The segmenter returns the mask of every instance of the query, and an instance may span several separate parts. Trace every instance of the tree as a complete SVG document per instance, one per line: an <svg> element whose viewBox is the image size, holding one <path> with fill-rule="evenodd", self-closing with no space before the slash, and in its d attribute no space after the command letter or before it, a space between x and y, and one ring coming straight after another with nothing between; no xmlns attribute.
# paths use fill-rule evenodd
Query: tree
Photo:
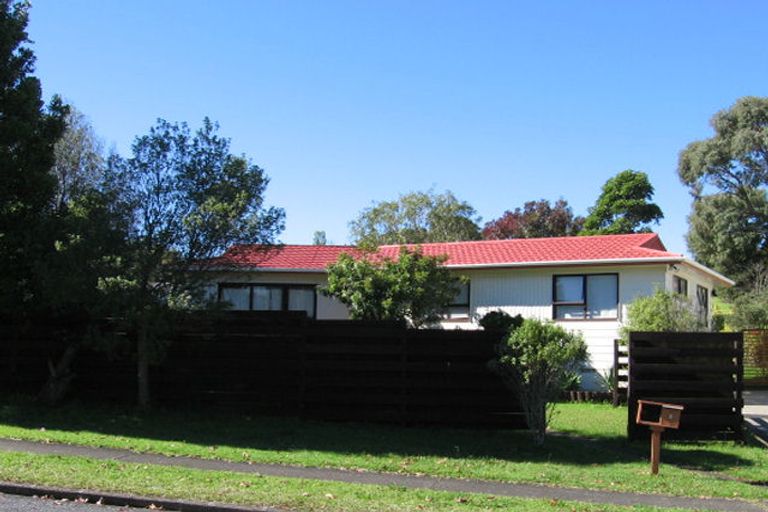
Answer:
<svg viewBox="0 0 768 512"><path fill-rule="evenodd" d="M548 200L530 201L525 203L522 209L518 207L513 211L507 211L499 218L487 223L482 232L483 238L487 240L522 238L536 238L570 236L577 234L581 229L584 221L583 217L575 216L567 201L561 198L552 205Z"/></svg>
<svg viewBox="0 0 768 512"><path fill-rule="evenodd" d="M263 170L244 157L231 155L229 140L216 134L219 127L206 118L201 129L192 134L186 124L172 124L160 119L147 135L135 138L131 158L112 157L108 164L107 174L125 211L131 220L124 274L104 280L103 288L121 290L125 315L135 325L137 357L138 401L143 408L149 405L148 364L162 338L163 324L173 309L198 307L204 304L203 286L206 282L206 267L213 257L234 244L270 244L283 227L284 213L281 209L264 207L263 196L269 180Z"/></svg>
<svg viewBox="0 0 768 512"><path fill-rule="evenodd" d="M315 231L313 235L313 240L312 244L315 245L327 245L326 231Z"/></svg>
<svg viewBox="0 0 768 512"><path fill-rule="evenodd" d="M740 99L730 108L716 113L710 121L715 134L710 138L690 143L679 155L678 174L682 182L688 186L694 200L689 222L688 245L696 260L737 279L738 292L748 292L753 287L748 277L754 267L764 266L768 261L768 199L765 194L768 183L768 98L746 97Z"/></svg>
<svg viewBox="0 0 768 512"><path fill-rule="evenodd" d="M555 324L534 319L525 319L520 327L514 329L504 341L497 346L498 358L490 363L491 369L498 373L511 389L516 390L530 430L534 433L537 444L543 443L555 401L564 389L569 376L580 369L581 365L587 361L588 357L587 347L581 335L570 332Z"/></svg>
<svg viewBox="0 0 768 512"><path fill-rule="evenodd" d="M381 245L396 244L415 244L433 242L444 242L480 239L480 232L477 224L480 220L474 208L467 203L459 200L449 191L439 194L428 192L414 192L402 195L396 201L383 201L363 210L359 216L350 223L351 237L355 244L370 248Z"/></svg>
<svg viewBox="0 0 768 512"><path fill-rule="evenodd" d="M626 170L609 179L603 186L601 194L598 198L595 205L589 209L581 235L594 235L651 232L650 224L657 223L663 218L663 214L659 206L651 202L654 190L645 172Z"/></svg>
<svg viewBox="0 0 768 512"><path fill-rule="evenodd" d="M51 213L50 207L55 191L56 182L50 171L54 161L54 145L63 132L66 108L58 98L54 98L46 109L41 99L41 83L33 76L35 56L28 46L29 41L26 31L29 3L0 0L0 177L0 267L0 307L4 313L17 319L28 316L39 294L33 270L42 255L51 250L52 241L43 236L47 231L45 225Z"/></svg>
<svg viewBox="0 0 768 512"><path fill-rule="evenodd" d="M66 120L66 128L62 136L56 143L54 149L55 160L52 171L57 181L57 185L54 206L58 211L62 211L71 199L84 191L96 188L104 168L106 160L103 153L102 145L84 114L70 105Z"/></svg>
<svg viewBox="0 0 768 512"><path fill-rule="evenodd" d="M337 261L328 267L328 283L323 291L326 295L334 297L347 306L352 319L407 321L417 327L437 321L459 291L460 279L452 276L442 264L445 258L425 256L418 250L411 251L402 247L398 259L380 259L370 254L364 257L356 257L343 253Z"/></svg>

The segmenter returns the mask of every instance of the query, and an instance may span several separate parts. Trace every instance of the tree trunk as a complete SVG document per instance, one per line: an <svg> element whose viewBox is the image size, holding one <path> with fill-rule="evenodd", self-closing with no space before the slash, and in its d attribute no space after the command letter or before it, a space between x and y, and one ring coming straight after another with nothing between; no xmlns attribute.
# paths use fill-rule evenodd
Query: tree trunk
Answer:
<svg viewBox="0 0 768 512"><path fill-rule="evenodd" d="M142 315L139 322L139 326L137 336L137 366L138 404L140 408L145 409L149 408L150 404L149 373L149 354L147 324L146 318Z"/></svg>
<svg viewBox="0 0 768 512"><path fill-rule="evenodd" d="M48 360L49 375L46 383L41 390L39 394L39 399L47 404L53 405L59 403L69 389L70 384L75 375L71 370L71 365L80 348L78 343L73 343L68 346L55 365L51 359Z"/></svg>

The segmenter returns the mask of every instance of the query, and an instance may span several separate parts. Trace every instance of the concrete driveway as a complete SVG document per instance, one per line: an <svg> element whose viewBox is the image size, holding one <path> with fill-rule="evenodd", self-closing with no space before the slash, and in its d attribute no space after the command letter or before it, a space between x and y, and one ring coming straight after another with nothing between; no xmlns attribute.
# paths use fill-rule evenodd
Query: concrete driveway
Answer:
<svg viewBox="0 0 768 512"><path fill-rule="evenodd" d="M746 425L768 445L768 390L745 390L743 393L744 402L743 413Z"/></svg>

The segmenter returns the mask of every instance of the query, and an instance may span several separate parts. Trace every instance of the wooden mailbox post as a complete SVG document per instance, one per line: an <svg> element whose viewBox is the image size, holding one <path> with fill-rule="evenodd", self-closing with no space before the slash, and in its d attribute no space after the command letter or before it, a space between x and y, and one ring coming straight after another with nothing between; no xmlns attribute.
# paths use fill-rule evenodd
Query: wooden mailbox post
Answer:
<svg viewBox="0 0 768 512"><path fill-rule="evenodd" d="M644 400L638 400L638 405L636 423L650 426L651 433L651 473L654 475L658 474L660 458L661 440L661 433L667 428L678 429L682 412L684 407L680 405Z"/></svg>

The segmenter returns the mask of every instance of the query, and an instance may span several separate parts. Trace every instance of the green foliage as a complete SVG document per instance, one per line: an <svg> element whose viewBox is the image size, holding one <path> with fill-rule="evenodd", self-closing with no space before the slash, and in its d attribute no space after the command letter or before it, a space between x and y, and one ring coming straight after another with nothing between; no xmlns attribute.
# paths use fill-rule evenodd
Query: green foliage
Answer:
<svg viewBox="0 0 768 512"><path fill-rule="evenodd" d="M449 191L439 194L428 192L414 192L400 196L397 200L381 202L363 210L358 217L350 223L351 239L358 245L369 248L390 244L416 244L432 242L444 242L480 239L480 232L477 224L480 220L474 208L467 203L459 200Z"/></svg>
<svg viewBox="0 0 768 512"><path fill-rule="evenodd" d="M325 294L334 297L347 306L352 319L407 321L417 327L437 321L459 291L460 278L453 277L442 264L445 258L425 256L418 250L410 251L402 247L397 260L368 257L356 258L348 254L343 254L328 269L328 285L322 290Z"/></svg>
<svg viewBox="0 0 768 512"><path fill-rule="evenodd" d="M609 179L603 186L601 194L594 206L589 209L589 213L584 222L584 228L579 234L584 235L620 234L627 233L651 232L650 224L659 222L663 217L661 209L654 203L650 202L654 192L647 175L643 172L631 170L626 170Z"/></svg>
<svg viewBox="0 0 768 512"><path fill-rule="evenodd" d="M752 288L754 284L750 274L757 267L763 265L767 262L764 245L767 241L765 226L761 225L741 196L725 193L718 193L700 197L694 201L689 220L689 230L687 236L688 245L697 260L736 280L741 288L746 290ZM768 221L768 197L765 190L750 190L743 193L749 195L752 207Z"/></svg>
<svg viewBox="0 0 768 512"><path fill-rule="evenodd" d="M315 245L323 245L321 246L327 245L327 241L326 232L324 231L315 231L313 235L313 240L312 244Z"/></svg>
<svg viewBox="0 0 768 512"><path fill-rule="evenodd" d="M739 295L733 302L733 310L731 315L728 319L730 326L736 330L755 329L768 329L768 290L752 291Z"/></svg>
<svg viewBox="0 0 768 512"><path fill-rule="evenodd" d="M54 204L54 208L60 212L66 208L68 203L79 195L99 188L99 182L102 177L106 161L103 150L102 145L84 114L70 105L66 120L66 128L62 136L56 143L54 147L55 162L51 170L57 181L57 186Z"/></svg>
<svg viewBox="0 0 768 512"><path fill-rule="evenodd" d="M212 257L234 244L269 244L283 227L284 212L280 209L264 207L263 198L268 180L263 170L243 157L230 154L230 141L217 135L218 126L205 118L202 127L193 134L185 124L172 124L160 119L148 134L137 138L132 147L132 157L127 159L114 155L108 161L107 180L119 206L130 220L123 274L102 281L102 289L120 291L124 315L136 326L139 371L139 404L148 405L148 363L152 353L157 353L166 312L178 307L189 308L204 305L203 286L207 278L205 270Z"/></svg>
<svg viewBox="0 0 768 512"><path fill-rule="evenodd" d="M12 316L17 320L37 307L40 290L34 277L34 268L52 249L52 240L44 235L51 233L46 224L50 217L56 182L50 171L54 161L53 146L63 131L66 108L57 97L45 109L41 97L41 85L38 79L31 75L34 69L34 54L30 48L26 28L28 21L28 3L2 0L0 4L0 177L0 268L0 306L3 312Z"/></svg>
<svg viewBox="0 0 768 512"><path fill-rule="evenodd" d="M587 347L582 337L550 322L544 322L534 319L526 319L519 328L511 332L507 339L497 346L498 359L491 362L491 368L500 375L511 388L516 390L530 429L535 433L537 442L542 444L550 418L554 402L564 389L569 373L577 371L588 359Z"/></svg>
<svg viewBox="0 0 768 512"><path fill-rule="evenodd" d="M481 327L486 330L509 332L519 327L523 322L523 317L519 314L514 317L502 310L495 310L485 314L478 322Z"/></svg>
<svg viewBox="0 0 768 512"><path fill-rule="evenodd" d="M559 199L552 206L548 200L542 199L538 201L530 201L525 203L522 209L518 207L513 211L507 211L499 218L487 223L482 232L483 238L487 240L498 239L531 238L571 236L580 233L584 221L584 217L574 216L572 209L564 199Z"/></svg>
<svg viewBox="0 0 768 512"><path fill-rule="evenodd" d="M652 295L637 298L628 306L627 321L622 328L622 336L626 339L630 331L662 332L686 332L707 330L705 326L694 311L693 306L686 297L657 289Z"/></svg>
<svg viewBox="0 0 768 512"><path fill-rule="evenodd" d="M688 186L694 198L693 210L689 218L688 244L695 258L705 264L736 279L740 292L747 292L754 287L749 275L754 267L764 266L768 261L768 198L765 193L768 182L768 98L745 97L738 100L731 108L719 112L710 120L715 134L708 139L692 142L679 155L678 173L681 181Z"/></svg>

